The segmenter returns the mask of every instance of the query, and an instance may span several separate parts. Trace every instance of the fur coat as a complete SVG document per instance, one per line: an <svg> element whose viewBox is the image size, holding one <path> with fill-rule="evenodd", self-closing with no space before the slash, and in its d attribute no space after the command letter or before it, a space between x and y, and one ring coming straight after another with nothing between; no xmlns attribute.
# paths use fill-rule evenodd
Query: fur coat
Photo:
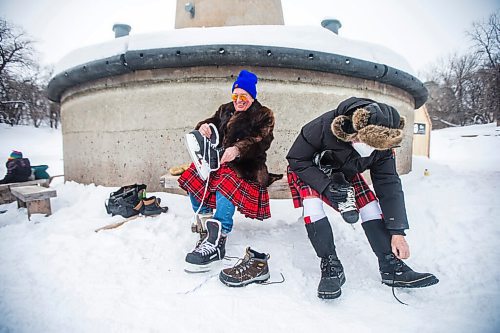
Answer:
<svg viewBox="0 0 500 333"><path fill-rule="evenodd" d="M223 148L228 148L234 146L238 148L241 156L229 163L230 167L234 169L241 178L255 182L264 187L268 186L276 179L275 175L270 176L266 164L267 152L273 140L274 116L272 111L255 100L248 110L240 112L236 112L232 102L221 105L213 116L197 124L196 129L205 123L212 123L218 128L220 144Z"/></svg>

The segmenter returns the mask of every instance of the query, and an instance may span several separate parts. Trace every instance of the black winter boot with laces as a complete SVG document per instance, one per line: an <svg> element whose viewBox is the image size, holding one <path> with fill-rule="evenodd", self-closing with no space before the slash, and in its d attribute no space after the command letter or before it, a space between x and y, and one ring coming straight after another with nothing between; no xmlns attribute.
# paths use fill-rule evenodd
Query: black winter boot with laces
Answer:
<svg viewBox="0 0 500 333"><path fill-rule="evenodd" d="M226 236L221 235L221 225L219 221L214 219L208 219L206 222L206 226L208 235L202 242L198 242L194 250L186 255L186 259L187 267L184 269L188 272L204 272L210 270L211 263L222 260L225 255L225 248Z"/></svg>
<svg viewBox="0 0 500 333"><path fill-rule="evenodd" d="M341 287L345 282L345 278L342 265L336 254L332 230L327 217L326 217L313 223L306 224L306 228L308 235L317 255L321 260L320 269L321 267L321 279L318 288L318 297L324 299L333 299L339 297L341 294Z"/></svg>
<svg viewBox="0 0 500 333"><path fill-rule="evenodd" d="M247 248L244 258L233 267L224 269L220 272L219 277L220 281L230 287L240 287L245 286L251 283L261 283L268 280L270 276L268 264L269 254L260 253L248 247Z"/></svg>
<svg viewBox="0 0 500 333"><path fill-rule="evenodd" d="M438 283L439 281L432 273L419 273L414 271L401 260L391 253L391 254L385 256L385 262L380 267L380 272L383 285L384 284L395 287L412 288L418 288L430 286Z"/></svg>
<svg viewBox="0 0 500 333"><path fill-rule="evenodd" d="M345 278L343 270L343 267L337 257L337 256L332 254L325 258L321 258L321 262L320 266L321 270L321 278L320 282L318 286L318 297L324 299L331 299L338 298L341 294L341 287L345 282Z"/></svg>
<svg viewBox="0 0 500 333"><path fill-rule="evenodd" d="M382 283L394 287L417 288L430 286L440 282L432 273L419 273L414 271L401 260L394 255L391 248L391 236L385 227L383 220L372 220L362 223L362 225L371 247L378 259Z"/></svg>

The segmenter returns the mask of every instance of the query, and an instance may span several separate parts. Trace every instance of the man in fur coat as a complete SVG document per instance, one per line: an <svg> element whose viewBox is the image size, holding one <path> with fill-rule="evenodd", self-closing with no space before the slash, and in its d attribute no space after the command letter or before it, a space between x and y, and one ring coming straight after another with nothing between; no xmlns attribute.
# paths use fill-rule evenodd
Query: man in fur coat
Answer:
<svg viewBox="0 0 500 333"><path fill-rule="evenodd" d="M393 148L399 145L403 138L404 117L401 117L394 107L368 99L352 97L340 103L337 109L328 112L311 121L303 127L287 155L288 165L288 180L295 207L303 207L305 224L308 236L321 262L320 266L322 275L318 288L318 298L338 298L341 293L341 287L345 282L343 267L336 252L331 225L323 209L323 202L336 209L346 198L344 185L338 183L332 175L341 174L351 183L355 193L355 203L361 218L363 228L369 243L378 260L382 283L396 287L423 287L435 284L439 280L431 273L416 273L401 260L410 257L410 250L405 238L405 230L409 228L401 182L396 170L395 156ZM368 186L361 173L369 169L375 193ZM320 167L315 157L318 153L328 157L326 163L323 159ZM325 164L330 164L329 173L324 173Z"/></svg>
<svg viewBox="0 0 500 333"><path fill-rule="evenodd" d="M204 270L210 263L223 259L227 235L231 232L233 224L233 215L236 209L246 217L262 220L270 217L268 186L276 177L271 177L266 166L267 151L273 141L274 115L270 109L260 104L257 98L257 75L243 69L232 86L231 102L221 105L213 116L198 123L196 128L205 138L210 138L212 131L210 124L216 126L219 136L220 147L225 149L220 161L221 167L217 170L211 172L207 181L202 180L193 165L181 175L178 181L181 188L187 191L194 211L201 213L196 216L197 223L202 229L201 238L193 251L187 254L186 261L190 270Z"/></svg>

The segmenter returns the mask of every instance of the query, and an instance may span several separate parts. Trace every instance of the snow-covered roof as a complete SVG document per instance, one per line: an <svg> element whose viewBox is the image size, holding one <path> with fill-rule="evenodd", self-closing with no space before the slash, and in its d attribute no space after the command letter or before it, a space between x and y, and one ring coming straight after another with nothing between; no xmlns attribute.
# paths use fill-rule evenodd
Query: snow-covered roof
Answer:
<svg viewBox="0 0 500 333"><path fill-rule="evenodd" d="M199 28L188 28L122 37L103 43L85 47L75 50L64 57L56 66L54 76L74 67L90 62L122 54L128 51L207 45L244 45L278 47L316 51L335 54L387 65L413 75L415 73L404 58L388 48L376 44L343 38L328 30L319 26L257 25L259 26L238 26Z"/></svg>
<svg viewBox="0 0 500 333"><path fill-rule="evenodd" d="M59 103L64 91L79 84L107 77L115 76L139 70L204 66L253 66L298 69L334 73L341 75L375 81L402 89L413 96L415 109L424 104L428 96L428 92L421 82L414 76L413 71L405 59L389 49L379 45L343 38L329 30L318 26L263 26L259 25L200 28L189 28L116 38L108 42L81 48L70 53L58 63L48 86L48 98Z"/></svg>

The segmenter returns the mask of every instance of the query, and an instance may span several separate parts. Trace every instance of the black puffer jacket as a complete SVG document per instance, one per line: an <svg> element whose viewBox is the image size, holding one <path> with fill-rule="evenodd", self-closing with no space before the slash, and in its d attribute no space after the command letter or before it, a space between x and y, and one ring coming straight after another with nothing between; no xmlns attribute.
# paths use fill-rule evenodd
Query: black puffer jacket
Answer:
<svg viewBox="0 0 500 333"><path fill-rule="evenodd" d="M31 174L31 169L30 162L28 158L18 158L16 159L8 160L6 163L7 173L4 178L5 179L0 180L0 184L4 184L22 182L28 181Z"/></svg>
<svg viewBox="0 0 500 333"><path fill-rule="evenodd" d="M392 150L376 150L368 157L363 158L353 149L350 143L341 140L332 133L331 124L335 117L345 115L349 116L354 110L375 102L374 100L356 98L352 97L341 103L337 109L328 112L311 121L303 127L287 155L287 159L291 170L295 172L302 180L320 193L326 189L330 182L329 178L313 162L313 154L326 150L332 150L335 157L340 163L339 170L343 172L347 179L351 179L357 174L369 169L375 191L379 200L387 228L390 230L399 231L409 228L401 182L396 170L395 160Z"/></svg>

